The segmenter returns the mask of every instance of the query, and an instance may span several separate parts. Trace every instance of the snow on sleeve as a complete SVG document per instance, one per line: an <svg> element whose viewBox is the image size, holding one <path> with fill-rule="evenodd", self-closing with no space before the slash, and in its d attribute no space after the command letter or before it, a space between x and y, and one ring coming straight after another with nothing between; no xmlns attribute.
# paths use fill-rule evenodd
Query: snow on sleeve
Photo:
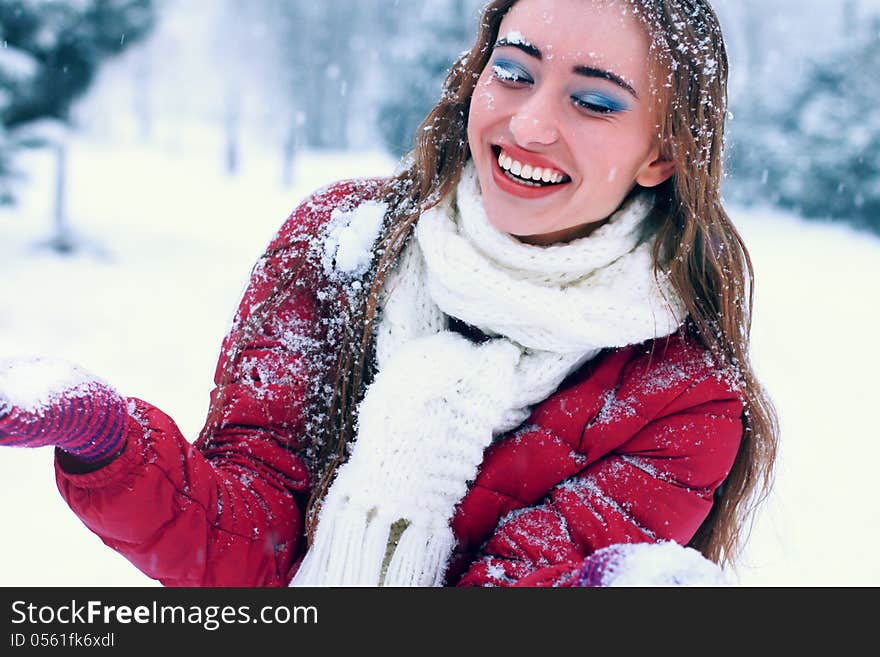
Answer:
<svg viewBox="0 0 880 657"><path fill-rule="evenodd" d="M683 547L672 541L663 541L656 543L616 544L596 551L592 557L604 561L601 582L601 586L618 587L679 586L727 586L731 584L720 567L692 548Z"/></svg>
<svg viewBox="0 0 880 657"><path fill-rule="evenodd" d="M323 263L325 271L336 280L342 275L346 277L358 277L367 271L373 259L373 247L379 235L387 207L385 203L367 201L351 211L346 212L336 209L331 215L327 236L324 241L324 252Z"/></svg>
<svg viewBox="0 0 880 657"><path fill-rule="evenodd" d="M27 412L38 413L55 402L62 395L80 392L85 396L94 384L107 385L80 367L60 359L40 357L19 357L0 360L0 414L4 409L4 401L7 411L10 405Z"/></svg>

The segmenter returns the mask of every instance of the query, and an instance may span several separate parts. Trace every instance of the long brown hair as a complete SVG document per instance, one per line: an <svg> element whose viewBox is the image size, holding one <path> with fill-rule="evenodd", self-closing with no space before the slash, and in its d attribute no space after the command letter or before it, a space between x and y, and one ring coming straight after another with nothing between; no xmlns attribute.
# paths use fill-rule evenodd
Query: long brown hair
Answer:
<svg viewBox="0 0 880 657"><path fill-rule="evenodd" d="M736 375L744 405L742 442L731 472L716 493L714 505L690 544L717 563L734 563L747 536L756 507L770 491L778 437L777 421L772 403L755 376L749 360L749 340L753 299L753 270L746 247L721 204L722 152L727 105L727 57L718 18L705 0L626 0L643 22L650 36L656 65L653 77L659 100L658 134L663 157L675 163L675 174L658 188L659 231L654 253L655 272L666 271L689 312L688 329ZM379 295L420 215L452 192L470 155L467 143L467 120L471 98L478 79L489 60L503 18L518 0L493 0L484 7L475 44L450 68L439 101L417 129L415 148L404 158L400 172L387 180L377 195L389 206L371 266L362 279L362 291L349 300L333 356L330 400L323 399L323 424L315 428L314 450L309 461L315 481L306 511L306 535L311 544L321 502L353 436L357 406L374 374L373 343ZM224 386L229 383L245 344L297 283L302 264L283 273L268 300L251 317L230 350L202 437L219 427Z"/></svg>

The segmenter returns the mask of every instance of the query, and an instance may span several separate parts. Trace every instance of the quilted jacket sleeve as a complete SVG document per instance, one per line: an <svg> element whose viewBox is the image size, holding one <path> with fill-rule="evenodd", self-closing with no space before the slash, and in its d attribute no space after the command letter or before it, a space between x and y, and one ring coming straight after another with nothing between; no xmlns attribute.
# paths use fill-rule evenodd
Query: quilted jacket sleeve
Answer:
<svg viewBox="0 0 880 657"><path fill-rule="evenodd" d="M206 430L195 444L189 443L169 416L143 400L129 399L130 428L123 454L95 472L78 473L77 464L61 453L56 453L56 480L62 496L87 527L147 575L168 586L284 586L302 549L303 510L310 490L310 478L303 456L309 445L310 427L305 410L308 387L324 385L322 363L332 361L332 323L319 321L321 298L328 298L318 269L312 262L291 287L293 291L246 342L223 398L219 423ZM215 375L216 387L232 346L252 313L265 303L284 272L307 251L319 227L339 204L355 191L354 183L340 183L309 198L291 215L256 266L223 346Z"/></svg>
<svg viewBox="0 0 880 657"><path fill-rule="evenodd" d="M527 426L490 448L471 494L463 502L491 510L482 527L471 526L471 534L461 531L465 553L468 545L478 546L466 572L457 583L461 586L570 586L585 557L610 544L670 540L686 546L710 511L714 492L730 471L741 441L743 404L733 389L698 349L673 347L663 358L655 360L633 348L613 353L583 380L573 384L565 393L536 408Z"/></svg>

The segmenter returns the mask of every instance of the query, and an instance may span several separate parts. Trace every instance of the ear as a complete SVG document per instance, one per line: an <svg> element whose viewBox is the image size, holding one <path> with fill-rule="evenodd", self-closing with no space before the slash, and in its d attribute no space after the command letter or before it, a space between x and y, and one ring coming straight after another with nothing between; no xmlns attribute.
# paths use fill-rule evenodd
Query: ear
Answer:
<svg viewBox="0 0 880 657"><path fill-rule="evenodd" d="M671 177L675 169L675 161L662 159L659 154L659 147L655 146L645 163L635 178L635 182L644 187L654 187L664 182Z"/></svg>

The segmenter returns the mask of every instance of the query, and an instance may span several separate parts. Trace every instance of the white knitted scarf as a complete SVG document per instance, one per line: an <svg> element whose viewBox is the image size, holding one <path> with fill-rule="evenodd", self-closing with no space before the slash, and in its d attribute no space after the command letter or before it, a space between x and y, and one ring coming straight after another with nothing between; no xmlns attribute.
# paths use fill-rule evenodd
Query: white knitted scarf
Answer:
<svg viewBox="0 0 880 657"><path fill-rule="evenodd" d="M449 521L481 464L484 449L497 437L520 425L529 416L532 406L547 398L567 376L605 348L634 344L673 333L685 318L685 308L667 280L654 278L651 251L654 237L643 235L652 197L647 191L634 198L589 236L550 246L527 245L492 226L484 210L475 168L468 162L454 196L419 217L414 238L406 246L382 293L376 341L377 373L358 409L357 431L347 460L340 468L322 504L314 541L290 586L441 586L446 564L455 544ZM475 327L494 338L478 345L447 329L450 315ZM356 227L357 211L349 226Z"/></svg>

